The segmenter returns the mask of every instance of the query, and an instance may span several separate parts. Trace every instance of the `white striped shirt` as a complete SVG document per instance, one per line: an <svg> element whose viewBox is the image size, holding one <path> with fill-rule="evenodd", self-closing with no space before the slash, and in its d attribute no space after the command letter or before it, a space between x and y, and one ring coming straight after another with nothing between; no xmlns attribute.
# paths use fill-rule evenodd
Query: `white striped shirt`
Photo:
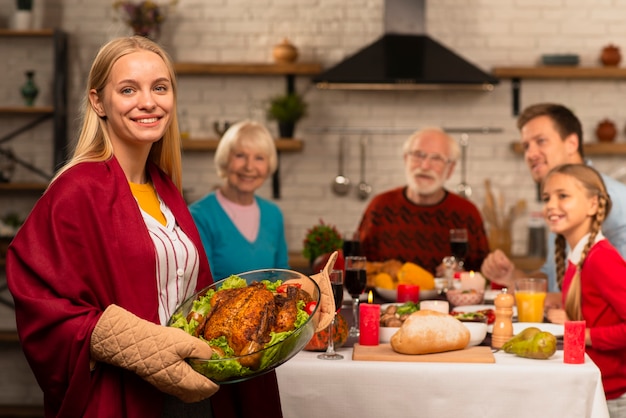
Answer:
<svg viewBox="0 0 626 418"><path fill-rule="evenodd" d="M159 198L160 208L166 219L166 225L164 226L145 211L141 210L143 218L155 247L156 257L156 268L159 303L159 317L162 325L166 325L173 312L182 302L195 293L199 268L199 258L197 249L193 243L177 224L173 214L167 206Z"/></svg>

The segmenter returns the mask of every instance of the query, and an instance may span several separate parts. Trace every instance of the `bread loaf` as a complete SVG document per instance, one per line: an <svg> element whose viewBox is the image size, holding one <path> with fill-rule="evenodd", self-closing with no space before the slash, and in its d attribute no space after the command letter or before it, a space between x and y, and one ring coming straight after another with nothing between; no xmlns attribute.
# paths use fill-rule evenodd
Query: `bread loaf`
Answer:
<svg viewBox="0 0 626 418"><path fill-rule="evenodd" d="M463 349L468 345L470 338L470 331L458 320L449 315L429 310L421 310L413 313L406 319L400 328L392 337L390 342L393 350L399 353L406 354L425 354L442 352Z"/></svg>

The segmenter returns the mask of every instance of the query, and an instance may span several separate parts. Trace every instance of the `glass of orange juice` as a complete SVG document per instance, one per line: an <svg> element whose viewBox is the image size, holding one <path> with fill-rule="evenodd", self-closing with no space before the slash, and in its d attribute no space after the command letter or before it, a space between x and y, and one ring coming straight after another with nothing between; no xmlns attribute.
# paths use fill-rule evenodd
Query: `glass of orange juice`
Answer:
<svg viewBox="0 0 626 418"><path fill-rule="evenodd" d="M515 281L515 295L518 318L518 322L543 322L544 314L544 303L547 292L547 278L522 278Z"/></svg>

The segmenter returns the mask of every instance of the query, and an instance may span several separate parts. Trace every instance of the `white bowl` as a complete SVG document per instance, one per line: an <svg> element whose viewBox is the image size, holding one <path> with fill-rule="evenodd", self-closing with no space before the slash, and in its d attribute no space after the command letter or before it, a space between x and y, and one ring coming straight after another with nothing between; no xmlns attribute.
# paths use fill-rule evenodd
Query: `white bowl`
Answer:
<svg viewBox="0 0 626 418"><path fill-rule="evenodd" d="M470 331L470 340L467 346L468 347L476 346L483 342L486 336L487 332L487 324L482 322L467 322L461 321L466 328Z"/></svg>
<svg viewBox="0 0 626 418"><path fill-rule="evenodd" d="M379 330L379 339L380 343L389 343L391 338L400 328L398 327L385 327L381 326Z"/></svg>

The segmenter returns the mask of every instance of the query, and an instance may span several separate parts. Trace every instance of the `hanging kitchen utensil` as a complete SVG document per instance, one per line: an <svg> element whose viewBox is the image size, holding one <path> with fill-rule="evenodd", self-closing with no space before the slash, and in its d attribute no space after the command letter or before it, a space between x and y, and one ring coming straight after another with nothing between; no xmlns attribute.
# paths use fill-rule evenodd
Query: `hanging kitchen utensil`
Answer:
<svg viewBox="0 0 626 418"><path fill-rule="evenodd" d="M335 178L332 185L332 189L335 194L339 196L344 196L348 194L351 186L349 178L344 175L344 146L345 140L342 135L339 140L338 169L338 174Z"/></svg>
<svg viewBox="0 0 626 418"><path fill-rule="evenodd" d="M462 133L460 138L461 154L461 182L456 189L458 194L468 199L471 196L472 192L471 186L466 182L466 163L467 165L466 156L466 151L469 141L469 137L467 133Z"/></svg>
<svg viewBox="0 0 626 418"><path fill-rule="evenodd" d="M360 200L366 200L370 195L372 191L372 186L365 181L365 172L366 150L366 146L367 146L365 138L361 138L360 145L360 181L357 188L357 195Z"/></svg>

